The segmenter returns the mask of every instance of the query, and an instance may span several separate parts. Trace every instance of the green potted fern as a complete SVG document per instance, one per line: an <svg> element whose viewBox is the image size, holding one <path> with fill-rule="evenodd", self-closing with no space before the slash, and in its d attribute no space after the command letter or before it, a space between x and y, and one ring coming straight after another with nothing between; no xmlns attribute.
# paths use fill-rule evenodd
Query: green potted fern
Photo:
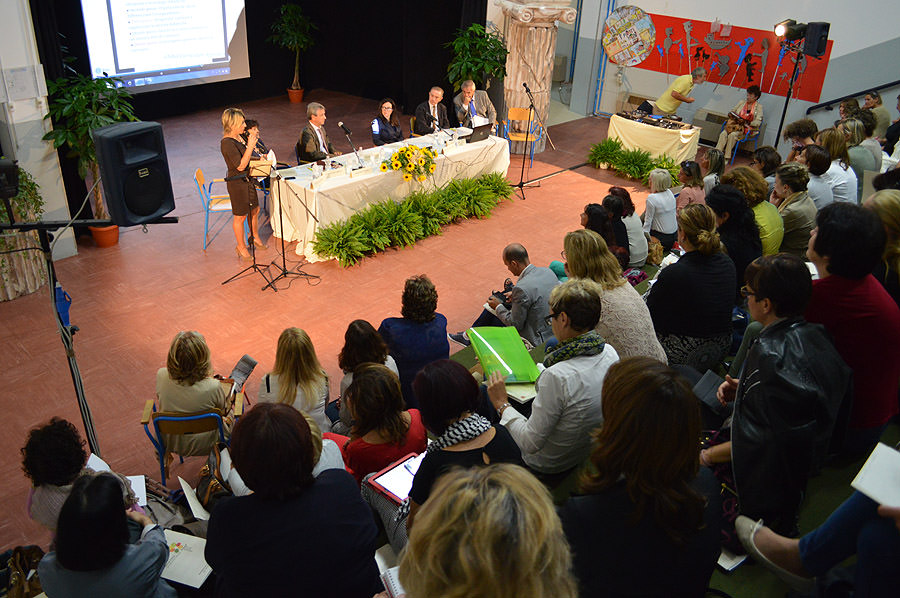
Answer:
<svg viewBox="0 0 900 598"><path fill-rule="evenodd" d="M95 79L74 72L67 76L48 82L49 108L45 119L52 119L53 129L43 136L44 140L52 141L54 148L68 147L67 157L77 158L79 175L85 180L89 173L94 184L99 180L99 166L97 162L96 152L91 132L95 129L118 122L136 121L130 94L119 79L104 77ZM96 243L102 246L114 245L118 239L118 227L113 225L108 227L90 227ZM94 219L105 219L109 217L103 201L101 185L95 184L92 188Z"/></svg>
<svg viewBox="0 0 900 598"><path fill-rule="evenodd" d="M506 74L506 60L508 53L501 34L496 31L487 31L484 26L477 23L457 30L456 37L444 46L451 49L452 56L447 68L448 79L453 85L454 91L459 90L463 81L470 79L476 83L476 87L489 88L491 79L503 79Z"/></svg>
<svg viewBox="0 0 900 598"><path fill-rule="evenodd" d="M312 46L313 42L312 32L316 27L309 18L304 15L300 6L292 3L285 3L279 9L279 17L271 26L272 35L267 40L278 46L294 52L294 74L292 84L287 90L290 103L302 103L304 91L300 84L300 53Z"/></svg>
<svg viewBox="0 0 900 598"><path fill-rule="evenodd" d="M589 153L588 160L591 164L598 168L607 169L610 164L615 164L623 149L621 141L617 138L608 137L602 141L592 146Z"/></svg>

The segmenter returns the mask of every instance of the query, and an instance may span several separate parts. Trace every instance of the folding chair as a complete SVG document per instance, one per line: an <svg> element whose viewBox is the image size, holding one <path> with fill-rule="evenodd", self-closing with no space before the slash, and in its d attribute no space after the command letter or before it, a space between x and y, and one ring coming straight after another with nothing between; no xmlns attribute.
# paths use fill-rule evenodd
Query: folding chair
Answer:
<svg viewBox="0 0 900 598"><path fill-rule="evenodd" d="M531 126L530 130L522 132L511 130L511 121L521 121L527 123L529 119L529 108L509 108L507 118L503 123L503 136L507 139L510 144L510 150L512 141L520 142L531 143L530 154L530 166L533 166L533 160L535 143L543 138L543 128L537 120L534 114L531 115Z"/></svg>
<svg viewBox="0 0 900 598"><path fill-rule="evenodd" d="M211 189L213 184L219 182L224 182L224 179L214 179L207 185L202 170L198 168L195 172L194 179L197 190L200 196L205 218L204 231L203 251L205 251L210 243L221 231L224 226L219 228L214 234L212 239L209 239L209 221L210 213L230 213L232 208L230 197L227 193L223 194L211 195ZM213 224L214 227L216 222L222 218L218 218Z"/></svg>

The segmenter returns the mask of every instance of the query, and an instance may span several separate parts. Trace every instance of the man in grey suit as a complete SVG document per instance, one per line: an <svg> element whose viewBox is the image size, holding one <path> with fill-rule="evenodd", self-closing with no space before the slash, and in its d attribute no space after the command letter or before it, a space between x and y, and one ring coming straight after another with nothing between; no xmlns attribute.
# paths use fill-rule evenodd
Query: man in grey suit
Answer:
<svg viewBox="0 0 900 598"><path fill-rule="evenodd" d="M496 315L485 309L472 326L514 326L522 337L537 347L552 338L552 326L547 322L550 315L549 300L550 292L559 282L557 276L548 268L535 266L530 263L526 249L521 244L513 243L504 248L502 255L503 261L509 271L518 278L517 284L508 292L509 308L505 307L497 297L491 296L487 302ZM467 346L471 343L463 331L448 335L451 340Z"/></svg>
<svg viewBox="0 0 900 598"><path fill-rule="evenodd" d="M486 118L490 124L496 124L496 111L486 91L475 89L475 83L471 80L465 80L461 86L461 92L455 96L453 101L457 117L461 126L472 127L471 123L472 117L476 115Z"/></svg>

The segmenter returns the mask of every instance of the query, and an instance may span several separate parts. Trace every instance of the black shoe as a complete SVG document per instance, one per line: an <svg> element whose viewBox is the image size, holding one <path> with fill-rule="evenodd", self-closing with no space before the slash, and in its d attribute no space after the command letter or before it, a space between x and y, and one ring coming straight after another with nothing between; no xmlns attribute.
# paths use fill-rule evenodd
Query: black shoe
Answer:
<svg viewBox="0 0 900 598"><path fill-rule="evenodd" d="M467 347L471 345L471 343L467 337L466 338L465 332L459 332L457 333L448 333L448 338L453 341L463 346Z"/></svg>

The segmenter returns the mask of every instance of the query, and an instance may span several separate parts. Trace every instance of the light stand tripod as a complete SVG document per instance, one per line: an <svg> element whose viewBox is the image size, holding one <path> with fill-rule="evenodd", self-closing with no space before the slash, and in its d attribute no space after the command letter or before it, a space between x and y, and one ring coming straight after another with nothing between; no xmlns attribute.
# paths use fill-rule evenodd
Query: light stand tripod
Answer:
<svg viewBox="0 0 900 598"><path fill-rule="evenodd" d="M286 253L284 236L283 215L283 188L289 189L299 203L303 206L310 217L318 224L318 220L315 216L309 209L305 201L299 197L295 191L288 185L277 169L273 168L275 183L278 187L278 212L281 249L281 265L277 265L277 257L270 265L270 267L274 266L280 271L278 275L272 278L261 290L271 287L273 291L277 292L275 284L278 280L290 278L294 277L308 280L319 280L319 276L306 273L299 269L296 271L289 270L286 265Z"/></svg>
<svg viewBox="0 0 900 598"><path fill-rule="evenodd" d="M37 232L47 271L50 296L56 321L67 358L69 368L89 448L98 457L101 453L90 409L84 391L83 382L75 355L73 337L77 327L64 325L55 303L54 296L57 280L51 250L51 231L66 228L73 225L90 226L108 226L116 223L111 220L90 219L66 221L52 221L16 223L9 199L4 193L3 199L10 224L0 224L0 231L28 232L32 230ZM178 223L178 217L161 217L151 223Z"/></svg>
<svg viewBox="0 0 900 598"><path fill-rule="evenodd" d="M776 146L781 136L782 130L786 116L788 105L792 95L794 85L796 81L800 64L804 56L804 53L801 44L802 40L798 40L793 42L782 41L782 46L787 50L796 53L796 58L791 76L789 81L789 85L784 104L775 140Z"/></svg>
<svg viewBox="0 0 900 598"><path fill-rule="evenodd" d="M266 282L268 287L271 282L262 267L258 265L256 258L254 232L252 223L248 223L249 234L248 237L248 249L250 253L252 262L250 265L221 283L223 285L227 284L237 279L249 271L253 271L259 274ZM238 180L244 180L253 187L253 192L256 193L256 188L250 179L250 175L251 169L247 174L241 175L237 175L230 177L226 177L225 181ZM253 218L252 209L248 213L248 218ZM265 173L261 176L265 176L269 173Z"/></svg>

